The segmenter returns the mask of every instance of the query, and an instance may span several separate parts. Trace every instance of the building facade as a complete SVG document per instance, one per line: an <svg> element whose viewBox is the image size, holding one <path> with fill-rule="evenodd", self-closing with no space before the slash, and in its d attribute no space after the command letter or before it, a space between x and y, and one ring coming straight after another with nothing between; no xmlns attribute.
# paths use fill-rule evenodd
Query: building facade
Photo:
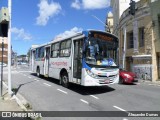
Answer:
<svg viewBox="0 0 160 120"><path fill-rule="evenodd" d="M8 25L9 21L8 12L8 8L6 8L2 7L0 11L0 63L2 60L2 41L4 44L3 51L4 49L3 56L3 60L6 64L8 60L8 42L7 37L8 39L8 32L7 34L8 30Z"/></svg>
<svg viewBox="0 0 160 120"><path fill-rule="evenodd" d="M113 33L113 16L112 12L110 12L107 14L106 23L108 25L108 29L106 26L105 31L108 31L109 28L109 32Z"/></svg>
<svg viewBox="0 0 160 120"><path fill-rule="evenodd" d="M6 63L7 63L8 59L8 44L7 37L0 37L0 63L2 60L2 40L4 44L3 52L4 50L3 55L3 62Z"/></svg>
<svg viewBox="0 0 160 120"><path fill-rule="evenodd" d="M154 73L153 71L153 76L155 76L155 79L159 79L160 81L160 0L151 0L150 4L151 12L152 21L153 27L153 37L154 41L153 41L155 49L155 59L153 59L153 61L156 66L156 64L158 65L153 68Z"/></svg>
<svg viewBox="0 0 160 120"><path fill-rule="evenodd" d="M110 5L112 8L113 17L113 21L114 25L113 26L113 33L118 36L118 30L119 24L119 20L122 14L129 6L130 0L111 0ZM138 1L140 0L133 0L137 2Z"/></svg>
<svg viewBox="0 0 160 120"><path fill-rule="evenodd" d="M121 67L127 69L127 70L135 72L138 78L140 79L153 81L157 81L159 77L160 70L159 69L160 65L159 54L160 53L159 48L160 44L158 43L160 42L159 37L159 22L159 14L158 12L155 18L153 14L152 16L152 12L157 11L151 9L155 7L154 6L150 0L141 0L137 2L136 3L136 11L134 16L129 13L129 8L124 11L121 16L119 20L118 33L120 42L119 47L120 54L119 58L119 62ZM157 23L153 22L157 20ZM157 8L158 10L158 5Z"/></svg>

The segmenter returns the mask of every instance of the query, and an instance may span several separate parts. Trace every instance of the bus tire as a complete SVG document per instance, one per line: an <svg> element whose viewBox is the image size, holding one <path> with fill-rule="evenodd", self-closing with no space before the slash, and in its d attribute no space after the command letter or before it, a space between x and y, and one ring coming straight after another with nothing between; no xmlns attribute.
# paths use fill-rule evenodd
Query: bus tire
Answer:
<svg viewBox="0 0 160 120"><path fill-rule="evenodd" d="M67 89L69 86L69 81L67 72L63 72L61 76L61 82L62 86L66 87Z"/></svg>
<svg viewBox="0 0 160 120"><path fill-rule="evenodd" d="M40 72L40 68L38 66L36 72L37 77L41 77Z"/></svg>

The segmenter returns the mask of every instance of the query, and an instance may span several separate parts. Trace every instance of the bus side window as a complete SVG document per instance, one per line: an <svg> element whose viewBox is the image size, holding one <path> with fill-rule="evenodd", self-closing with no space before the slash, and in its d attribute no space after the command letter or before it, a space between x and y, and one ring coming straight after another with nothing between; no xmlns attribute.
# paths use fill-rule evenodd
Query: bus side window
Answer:
<svg viewBox="0 0 160 120"><path fill-rule="evenodd" d="M39 50L37 47L35 54L35 59L37 59L38 58L38 54Z"/></svg>
<svg viewBox="0 0 160 120"><path fill-rule="evenodd" d="M53 45L52 43L51 50L51 57L58 57L59 55L59 43L54 43Z"/></svg>
<svg viewBox="0 0 160 120"><path fill-rule="evenodd" d="M60 48L60 57L69 57L71 52L71 40L66 40L62 42L61 41Z"/></svg>
<svg viewBox="0 0 160 120"><path fill-rule="evenodd" d="M44 47L41 47L40 50L40 54L39 52L40 56L39 54L40 58L43 58L44 56Z"/></svg>

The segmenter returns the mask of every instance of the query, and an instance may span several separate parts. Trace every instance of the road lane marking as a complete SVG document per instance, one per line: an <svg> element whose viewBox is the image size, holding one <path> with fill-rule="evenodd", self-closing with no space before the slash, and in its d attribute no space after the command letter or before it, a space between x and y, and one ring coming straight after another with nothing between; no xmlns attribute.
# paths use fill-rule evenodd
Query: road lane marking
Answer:
<svg viewBox="0 0 160 120"><path fill-rule="evenodd" d="M38 79L34 79L36 81L40 81Z"/></svg>
<svg viewBox="0 0 160 120"><path fill-rule="evenodd" d="M60 89L56 89L59 91L63 93L68 94L67 92Z"/></svg>
<svg viewBox="0 0 160 120"><path fill-rule="evenodd" d="M96 99L100 99L99 98L93 95L89 95L92 97Z"/></svg>
<svg viewBox="0 0 160 120"><path fill-rule="evenodd" d="M33 77L28 76L28 78L32 79L31 78Z"/></svg>
<svg viewBox="0 0 160 120"><path fill-rule="evenodd" d="M31 72L33 71L19 71L20 73L25 72L33 73Z"/></svg>
<svg viewBox="0 0 160 120"><path fill-rule="evenodd" d="M127 111L117 106L113 106L113 107L122 111L126 112Z"/></svg>
<svg viewBox="0 0 160 120"><path fill-rule="evenodd" d="M81 99L79 100L82 101L84 103L88 104L90 103L85 100Z"/></svg>
<svg viewBox="0 0 160 120"><path fill-rule="evenodd" d="M24 74L22 74L25 76L28 76Z"/></svg>
<svg viewBox="0 0 160 120"><path fill-rule="evenodd" d="M48 83L44 83L42 84L46 85L50 87L52 85L46 84Z"/></svg>
<svg viewBox="0 0 160 120"><path fill-rule="evenodd" d="M147 85L153 86L156 84L149 84Z"/></svg>

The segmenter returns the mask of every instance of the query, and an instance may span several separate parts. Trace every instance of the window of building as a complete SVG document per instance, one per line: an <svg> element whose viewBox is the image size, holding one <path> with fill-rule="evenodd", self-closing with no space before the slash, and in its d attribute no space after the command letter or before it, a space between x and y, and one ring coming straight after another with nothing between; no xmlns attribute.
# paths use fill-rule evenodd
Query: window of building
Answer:
<svg viewBox="0 0 160 120"><path fill-rule="evenodd" d="M133 35L133 31L127 34L128 42L128 49L135 47L134 46Z"/></svg>
<svg viewBox="0 0 160 120"><path fill-rule="evenodd" d="M69 57L70 56L71 48L71 40L66 40L62 42L61 41L60 48L60 57Z"/></svg>
<svg viewBox="0 0 160 120"><path fill-rule="evenodd" d="M58 57L59 49L59 43L54 43L53 45L52 43L51 50L51 57Z"/></svg>
<svg viewBox="0 0 160 120"><path fill-rule="evenodd" d="M143 47L144 45L144 27L140 28L139 29L139 47Z"/></svg>

